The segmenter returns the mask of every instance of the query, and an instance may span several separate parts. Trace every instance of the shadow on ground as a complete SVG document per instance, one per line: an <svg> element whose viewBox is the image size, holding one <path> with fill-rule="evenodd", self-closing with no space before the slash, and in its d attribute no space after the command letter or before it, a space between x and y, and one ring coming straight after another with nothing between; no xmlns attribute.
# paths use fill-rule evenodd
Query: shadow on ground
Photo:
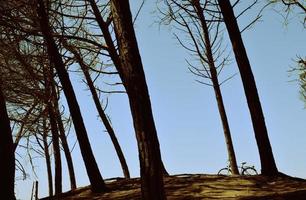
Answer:
<svg viewBox="0 0 306 200"><path fill-rule="evenodd" d="M306 200L306 180L284 176L270 178L258 175L258 176L225 176L196 174L182 174L173 176L165 177L165 185L167 197L168 200L198 200L202 199L213 200L215 199L220 200L301 200ZM109 188L109 191L104 193L91 193L89 186L81 188L65 193L58 199L69 200L80 200L90 199L97 200L141 200L140 181L138 178L127 180L120 178L115 178L106 180L107 187ZM43 198L45 200L56 199L54 198Z"/></svg>

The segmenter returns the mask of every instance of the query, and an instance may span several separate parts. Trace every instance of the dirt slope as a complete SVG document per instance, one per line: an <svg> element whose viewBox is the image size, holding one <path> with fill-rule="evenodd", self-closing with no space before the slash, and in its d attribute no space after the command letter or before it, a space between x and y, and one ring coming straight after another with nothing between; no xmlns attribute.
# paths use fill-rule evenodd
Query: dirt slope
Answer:
<svg viewBox="0 0 306 200"><path fill-rule="evenodd" d="M261 176L240 176L232 177L212 175L196 174L185 174L181 175L171 176L165 178L165 186L168 200L196 200L204 199L235 200L233 199L242 200L306 200L306 180L284 176L272 178L269 178ZM127 180L118 178L106 180L109 191L101 194L94 194L90 192L90 188L89 186L65 193L58 199L69 200L75 199L78 200L92 199L97 200L140 200L140 182L138 178ZM48 198L43 199L47 200Z"/></svg>

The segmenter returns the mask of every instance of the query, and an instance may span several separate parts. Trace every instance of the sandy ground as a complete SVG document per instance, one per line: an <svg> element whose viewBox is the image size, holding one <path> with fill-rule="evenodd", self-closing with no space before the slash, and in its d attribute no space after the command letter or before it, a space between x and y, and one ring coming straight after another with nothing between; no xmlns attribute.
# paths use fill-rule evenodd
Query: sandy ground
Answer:
<svg viewBox="0 0 306 200"><path fill-rule="evenodd" d="M165 185L167 197L168 200L194 200L207 199L232 200L236 199L239 200L306 200L306 180L284 176L281 177L269 178L258 175L259 176L224 176L197 174L183 174L179 175L171 176L165 178ZM92 199L97 200L141 200L140 187L140 181L138 178L127 180L117 178L106 180L107 187L109 188L109 191L101 194L92 194L89 186L65 193L58 199L69 200L75 199L78 200Z"/></svg>

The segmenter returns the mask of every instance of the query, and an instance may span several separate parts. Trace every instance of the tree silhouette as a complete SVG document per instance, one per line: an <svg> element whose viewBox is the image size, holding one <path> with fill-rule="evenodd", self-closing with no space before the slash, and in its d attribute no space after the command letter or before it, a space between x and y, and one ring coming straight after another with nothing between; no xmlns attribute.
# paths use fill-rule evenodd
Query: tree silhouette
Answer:
<svg viewBox="0 0 306 200"><path fill-rule="evenodd" d="M182 1L167 0L165 1L168 8L168 12L163 12L164 16L163 20L166 24L168 20L173 21L179 26L179 32L186 32L191 41L191 45L179 38L179 34L175 34L181 45L199 60L196 66L189 61L187 61L191 72L202 79L209 79L209 83L199 79L198 82L207 85L212 86L214 90L220 116L222 123L231 170L232 174L239 175L236 158L232 141L230 129L226 113L220 86L223 82L220 83L218 76L228 61L227 55L221 58L224 51L222 48L222 36L220 24L222 19L218 10L217 3L214 1L206 1L202 3L198 0L193 0L187 3ZM199 62L200 67L197 66Z"/></svg>
<svg viewBox="0 0 306 200"><path fill-rule="evenodd" d="M89 71L89 67L84 61L82 57L75 47L74 47L66 42L63 42L65 48L69 50L74 56L76 60L76 61L80 66L85 78L95 104L96 108L101 119L110 137L113 144L122 167L123 173L125 178L130 178L130 175L128 167L122 150L117 138L114 130L107 116L104 111L100 102L98 94L91 77Z"/></svg>
<svg viewBox="0 0 306 200"><path fill-rule="evenodd" d="M70 121L61 102L63 95L65 96L91 186L92 192L104 192L108 190L100 172L92 150L77 98L69 75L82 74L82 78L91 93L95 106L116 151L125 178L130 178L130 173L122 150L111 122L101 102L101 92L114 93L114 85L119 85L128 98L138 147L141 181L141 195L144 200L165 200L164 175L168 174L162 161L159 142L152 111L151 101L133 23L129 1L119 1L115 0L101 1L90 0L54 1L39 0L29 1L21 0L19 1L5 1L0 4L0 135L0 177L1 181L0 194L4 199L15 199L14 189L16 163L15 158L16 149L26 151L30 158L30 162L35 172L33 161L37 154L45 159L50 198L60 198L62 191L62 165L61 150L63 150L68 167L71 190L76 189L76 176L67 137ZM163 13L166 21L174 24L179 32L176 36L180 44L197 59L196 62L187 61L190 71L199 78L198 82L211 86L214 90L220 117L221 118L232 174L239 174L230 130L221 90L222 81L219 75L229 59L224 51L222 25L226 27L240 73L250 113L261 162L262 174L268 176L279 175L273 154L255 81L241 35L236 18L245 12L235 16L233 8L240 0L231 5L230 0L191 0L185 1L165 0L167 12ZM300 57L299 62L301 93L306 100L305 59ZM305 5L299 1L282 1L273 1L280 2L290 9L293 5L305 13ZM116 75L107 77L118 82L114 84L107 84L101 75ZM110 86L106 90L94 81L98 79ZM76 65L77 71L71 71ZM54 170L51 162L54 158ZM182 35L189 37L186 41Z"/></svg>
<svg viewBox="0 0 306 200"><path fill-rule="evenodd" d="M69 147L67 140L67 138L65 134L65 130L63 121L61 116L58 99L59 99L59 95L56 95L55 82L53 78L52 80L52 92L55 96L53 97L54 103L54 112L56 117L56 121L58 126L59 131L59 135L65 156L67 164L69 175L70 181L70 185L72 190L76 189L76 180L75 175L73 162Z"/></svg>
<svg viewBox="0 0 306 200"><path fill-rule="evenodd" d="M52 140L54 156L55 164L55 196L57 196L62 193L62 177L61 156L60 151L59 136L59 130L56 118L55 110L54 105L54 98L56 98L56 94L54 94L54 90L52 90L52 83L53 81L52 74L53 67L52 69L50 65L48 69L44 69L45 92L46 100L47 111L51 127Z"/></svg>
<svg viewBox="0 0 306 200"><path fill-rule="evenodd" d="M0 176L1 182L0 191L3 198L8 199L15 199L14 187L15 181L15 162L14 147L12 134L10 125L10 121L7 113L5 97L2 91L2 82L0 79L0 128L1 132L0 137L0 158L1 162L0 169Z"/></svg>
<svg viewBox="0 0 306 200"><path fill-rule="evenodd" d="M273 176L278 174L278 172L274 158L265 123L262 109L257 90L255 81L248 58L241 36L240 32L235 15L234 14L233 9L229 0L218 0L219 5L223 16L232 45L232 46L238 66L243 84L246 97L253 125L253 127L260 157L262 174L264 175Z"/></svg>
<svg viewBox="0 0 306 200"><path fill-rule="evenodd" d="M133 26L132 16L130 10L129 1L115 1L111 0L111 10L118 47L120 63L120 65L116 65L117 69L122 80L128 95L131 109L138 146L140 161L141 187L142 191L142 198L146 200L160 199L166 199L163 181L163 170L158 139L153 117L149 95L137 42Z"/></svg>
<svg viewBox="0 0 306 200"><path fill-rule="evenodd" d="M81 152L87 172L92 188L92 192L98 192L105 191L106 187L102 177L100 173L92 151L80 110L73 88L64 64L60 55L52 34L51 28L49 26L49 21L45 6L43 1L39 0L37 6L37 12L41 31L46 44L49 57L51 62L55 67L61 81L63 88L67 101L74 125L80 147Z"/></svg>

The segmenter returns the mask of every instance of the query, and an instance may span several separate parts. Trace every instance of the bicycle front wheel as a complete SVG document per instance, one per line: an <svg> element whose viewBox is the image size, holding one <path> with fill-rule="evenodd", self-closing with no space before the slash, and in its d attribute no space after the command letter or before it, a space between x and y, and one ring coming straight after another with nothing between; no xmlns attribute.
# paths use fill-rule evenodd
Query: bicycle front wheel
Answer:
<svg viewBox="0 0 306 200"><path fill-rule="evenodd" d="M242 170L242 175L252 176L253 175L258 175L258 174L255 168L253 167L247 167Z"/></svg>
<svg viewBox="0 0 306 200"><path fill-rule="evenodd" d="M227 168L221 168L223 169L219 170L218 175L223 175L228 176L232 174L231 171L231 169Z"/></svg>

